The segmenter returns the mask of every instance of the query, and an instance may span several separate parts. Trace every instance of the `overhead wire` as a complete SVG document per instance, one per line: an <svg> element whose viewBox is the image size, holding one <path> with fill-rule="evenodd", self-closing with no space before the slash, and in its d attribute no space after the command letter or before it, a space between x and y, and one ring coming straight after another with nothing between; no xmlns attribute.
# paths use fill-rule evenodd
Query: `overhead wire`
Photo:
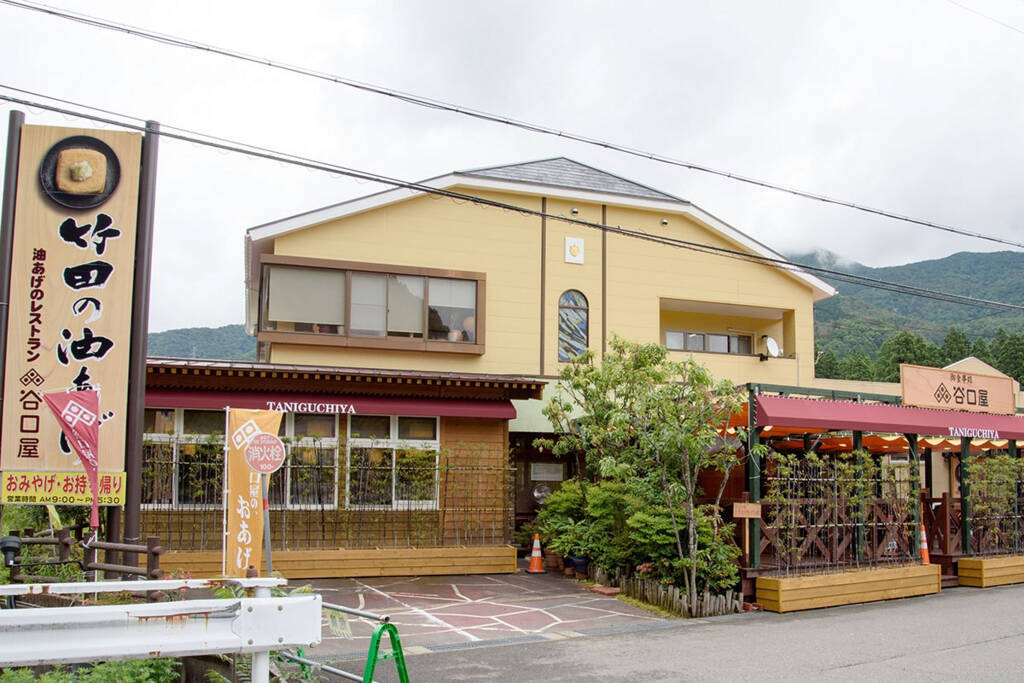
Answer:
<svg viewBox="0 0 1024 683"><path fill-rule="evenodd" d="M1003 27L1018 33L1024 34L1024 30L1020 28L968 6L954 0L946 0L951 4L962 9Z"/></svg>
<svg viewBox="0 0 1024 683"><path fill-rule="evenodd" d="M634 229L608 225L571 216L565 216L473 195L351 168L192 131L186 133L172 126L162 127L156 134L164 137L225 151L373 182L393 187L504 210L530 216L539 217L700 253L753 263L797 273L819 273L838 280L934 300L988 308L1008 312L1024 312L1024 306L928 289L844 272L824 267L798 264L780 257L758 254L656 234ZM34 102L0 93L0 100L28 107L34 107L57 113L145 132L146 124L127 123L123 120L139 120L135 117L107 112L122 119L118 120L38 102ZM70 104L89 110L89 105Z"/></svg>
<svg viewBox="0 0 1024 683"><path fill-rule="evenodd" d="M552 136L697 172L708 174L746 184L860 212L950 233L1023 249L1024 243L923 219L916 218L903 214L747 176L580 134L456 104L352 79L200 42L50 6L16 0L0 0L0 4L45 14L105 30L113 31L175 47L201 51L307 77L318 79L423 107L457 114L493 123L505 125L530 132Z"/></svg>

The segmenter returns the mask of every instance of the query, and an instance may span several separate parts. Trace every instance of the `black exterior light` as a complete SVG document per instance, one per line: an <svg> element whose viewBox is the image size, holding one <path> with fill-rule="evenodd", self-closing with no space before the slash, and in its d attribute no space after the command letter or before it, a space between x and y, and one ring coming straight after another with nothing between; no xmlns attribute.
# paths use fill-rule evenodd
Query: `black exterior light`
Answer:
<svg viewBox="0 0 1024 683"><path fill-rule="evenodd" d="M0 538L0 553L3 554L5 566L10 567L14 565L15 558L20 551L22 544L21 538L14 536L4 536Z"/></svg>

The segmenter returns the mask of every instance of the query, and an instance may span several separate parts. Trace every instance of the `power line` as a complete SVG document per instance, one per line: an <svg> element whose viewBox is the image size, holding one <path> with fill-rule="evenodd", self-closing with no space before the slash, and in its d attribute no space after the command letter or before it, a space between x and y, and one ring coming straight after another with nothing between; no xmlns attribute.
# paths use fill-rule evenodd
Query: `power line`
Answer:
<svg viewBox="0 0 1024 683"><path fill-rule="evenodd" d="M964 10L972 13L994 23L1018 33L1024 34L1024 30L970 7L955 1L956 0L947 0L947 2Z"/></svg>
<svg viewBox="0 0 1024 683"><path fill-rule="evenodd" d="M451 103L277 61L187 39L48 6L13 0L0 0L0 4L42 13L105 30L114 31L176 47L207 52L221 56L328 82L391 98L417 106L454 113L531 132L557 137L689 170L713 175L749 185L780 192L823 203L950 233L1024 249L1024 243L955 227L820 194L669 157L664 155L534 123L518 120L508 116L490 113Z"/></svg>
<svg viewBox="0 0 1024 683"><path fill-rule="evenodd" d="M793 272L815 272L840 280L909 295L941 301L988 308L1011 312L1024 312L1024 306L988 300L896 283L821 267L797 264L780 257L772 257L650 233L618 226L611 226L573 217L557 215L517 205L359 170L200 133L176 128L172 126L161 126L160 136L231 152L391 186L399 188L500 209L529 216L540 217L696 252L763 265ZM142 131L145 126L0 94L0 100L106 124ZM134 117L118 114L112 114L123 119L139 120ZM73 104L81 108L90 109L87 105Z"/></svg>

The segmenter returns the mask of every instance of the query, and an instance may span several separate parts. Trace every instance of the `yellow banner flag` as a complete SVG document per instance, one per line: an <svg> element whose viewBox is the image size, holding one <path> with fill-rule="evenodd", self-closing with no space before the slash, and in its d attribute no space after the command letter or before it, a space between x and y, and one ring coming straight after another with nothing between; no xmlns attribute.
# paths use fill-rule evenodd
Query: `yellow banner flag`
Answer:
<svg viewBox="0 0 1024 683"><path fill-rule="evenodd" d="M245 461L245 448L254 437L261 433L277 435L283 413L276 411L237 409L229 409L227 435L226 474L227 488L225 495L225 532L223 561L223 574L227 577L245 577L247 569L253 569L259 574L261 566L260 551L263 538L263 513L260 475L251 469Z"/></svg>

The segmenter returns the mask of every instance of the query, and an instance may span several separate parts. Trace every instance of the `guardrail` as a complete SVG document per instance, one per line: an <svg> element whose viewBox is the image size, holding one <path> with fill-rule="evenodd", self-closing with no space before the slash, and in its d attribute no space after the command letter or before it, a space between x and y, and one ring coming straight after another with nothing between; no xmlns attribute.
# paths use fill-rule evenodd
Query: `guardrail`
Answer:
<svg viewBox="0 0 1024 683"><path fill-rule="evenodd" d="M258 683L269 681L270 651L277 657L345 679L372 683L377 663L394 659L400 683L410 683L398 631L388 616L325 602L316 594L302 594L273 598L270 589L288 584L285 578L242 578L16 584L0 585L0 599L36 594L69 595L127 592L150 595L188 589L213 589L230 585L252 590L254 598L195 600L143 604L0 610L0 668L119 659L136 659L163 656L172 657L230 653L253 653L251 682ZM296 654L284 650L290 647L303 648L318 645L321 639L321 613L325 609L377 622L370 639L364 671L360 676L307 658L301 648ZM381 652L381 639L387 633L391 651Z"/></svg>
<svg viewBox="0 0 1024 683"><path fill-rule="evenodd" d="M173 591L191 588L215 588L229 583L255 591L253 598L190 600L174 602L76 607L0 610L0 668L89 661L232 653L252 654L252 683L269 682L271 650L314 646L321 641L321 597L313 593L271 598L271 588L288 583L279 578L253 578L249 579L208 579L0 585L0 597L47 593L59 595L88 593Z"/></svg>

